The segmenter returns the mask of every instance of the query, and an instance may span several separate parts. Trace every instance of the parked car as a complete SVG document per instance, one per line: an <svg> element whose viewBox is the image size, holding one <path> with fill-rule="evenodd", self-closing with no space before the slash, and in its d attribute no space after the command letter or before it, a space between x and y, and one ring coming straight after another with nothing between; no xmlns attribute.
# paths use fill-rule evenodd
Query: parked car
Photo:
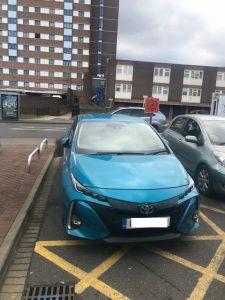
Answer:
<svg viewBox="0 0 225 300"><path fill-rule="evenodd" d="M64 226L67 234L85 239L102 239L113 242L136 241L166 239L178 237L180 234L190 232L198 227L198 193L191 178L168 146L153 128L140 118L132 118L127 116L106 114L78 115L67 135L63 139L64 150L63 183Z"/></svg>
<svg viewBox="0 0 225 300"><path fill-rule="evenodd" d="M192 110L191 112L190 110L190 114L200 114L209 115L209 111L205 110Z"/></svg>
<svg viewBox="0 0 225 300"><path fill-rule="evenodd" d="M121 107L111 112L111 114L120 114L132 116L136 117L140 117L147 121L149 124L150 120L150 114L146 113L145 112L143 107ZM158 112L152 114L152 122L151 124L157 131L162 132L168 126L167 121L167 120L164 114L160 112Z"/></svg>
<svg viewBox="0 0 225 300"><path fill-rule="evenodd" d="M169 143L170 146L176 155L182 163L188 172L195 180L196 185L200 193L209 196L215 191L220 193L225 194L225 118L208 115L182 115L176 117L171 123L171 125L164 131L163 136Z"/></svg>

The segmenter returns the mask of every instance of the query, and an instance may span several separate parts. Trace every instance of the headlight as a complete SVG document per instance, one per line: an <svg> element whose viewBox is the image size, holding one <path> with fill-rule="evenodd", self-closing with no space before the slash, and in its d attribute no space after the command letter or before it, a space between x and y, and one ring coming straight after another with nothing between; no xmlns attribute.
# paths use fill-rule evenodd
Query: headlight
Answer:
<svg viewBox="0 0 225 300"><path fill-rule="evenodd" d="M185 191L185 195L189 194L194 188L194 182L190 175L188 173L189 184L187 190Z"/></svg>
<svg viewBox="0 0 225 300"><path fill-rule="evenodd" d="M224 167L225 167L225 153L221 152L214 152L214 154L219 163Z"/></svg>
<svg viewBox="0 0 225 300"><path fill-rule="evenodd" d="M83 194L91 197L97 199L97 200L106 202L107 201L107 197L100 195L91 191L87 188L85 187L77 181L73 174L71 172L71 179L74 187L76 191Z"/></svg>

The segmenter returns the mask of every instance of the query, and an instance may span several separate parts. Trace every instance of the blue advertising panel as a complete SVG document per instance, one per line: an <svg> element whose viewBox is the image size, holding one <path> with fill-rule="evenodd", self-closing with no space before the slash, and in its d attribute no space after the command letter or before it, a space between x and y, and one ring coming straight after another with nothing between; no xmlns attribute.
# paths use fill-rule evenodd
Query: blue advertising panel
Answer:
<svg viewBox="0 0 225 300"><path fill-rule="evenodd" d="M2 108L2 119L18 119L18 95L10 95L4 94L1 96Z"/></svg>

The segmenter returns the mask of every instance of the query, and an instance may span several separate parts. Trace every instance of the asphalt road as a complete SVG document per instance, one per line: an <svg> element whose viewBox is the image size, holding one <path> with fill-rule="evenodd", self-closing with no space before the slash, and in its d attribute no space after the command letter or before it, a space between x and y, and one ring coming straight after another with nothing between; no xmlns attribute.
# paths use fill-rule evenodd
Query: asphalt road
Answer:
<svg viewBox="0 0 225 300"><path fill-rule="evenodd" d="M201 213L200 228L191 235L185 236L180 239L161 242L132 244L109 244L100 241L90 242L68 237L63 230L61 218L62 211L60 176L60 164L55 176L52 180L51 190L41 227L39 236L32 259L26 283L27 288L37 286L70 286L75 289L76 295L74 299L83 299L87 300L100 299L132 299L136 300L159 299L224 299L225 291L225 202L222 196L215 196L211 199L201 198ZM44 184L40 197L44 197L46 188Z"/></svg>
<svg viewBox="0 0 225 300"><path fill-rule="evenodd" d="M12 122L6 123L7 122L3 122L1 123L0 124L0 139L15 138L49 138L56 139L61 138L66 131L69 125L69 124L60 123L56 124L50 123L33 123L29 122L29 123Z"/></svg>

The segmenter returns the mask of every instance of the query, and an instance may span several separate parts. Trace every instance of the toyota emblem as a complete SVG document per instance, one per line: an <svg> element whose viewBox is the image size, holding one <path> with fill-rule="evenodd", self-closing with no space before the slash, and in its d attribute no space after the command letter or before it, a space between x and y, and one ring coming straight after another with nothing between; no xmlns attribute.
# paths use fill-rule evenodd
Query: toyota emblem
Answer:
<svg viewBox="0 0 225 300"><path fill-rule="evenodd" d="M152 205L146 204L142 204L144 205L141 205L140 209L140 213L146 215L151 215L154 211L154 206Z"/></svg>

